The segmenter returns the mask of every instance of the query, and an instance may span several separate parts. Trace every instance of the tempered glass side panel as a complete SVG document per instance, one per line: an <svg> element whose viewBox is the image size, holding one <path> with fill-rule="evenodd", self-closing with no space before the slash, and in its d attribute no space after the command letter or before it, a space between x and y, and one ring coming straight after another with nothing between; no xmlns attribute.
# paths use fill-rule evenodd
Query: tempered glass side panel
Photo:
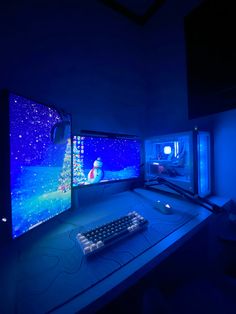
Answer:
<svg viewBox="0 0 236 314"><path fill-rule="evenodd" d="M211 170L210 157L211 153L210 148L210 134L207 132L199 132L198 135L198 187L198 192L201 197L208 196L211 192L211 184L210 177L211 179L210 168Z"/></svg>
<svg viewBox="0 0 236 314"><path fill-rule="evenodd" d="M92 136L73 136L73 187L99 183L120 181L121 180L134 179L140 177L140 169L141 157L140 153L141 147L141 141L137 139L119 138Z"/></svg>
<svg viewBox="0 0 236 314"><path fill-rule="evenodd" d="M159 136L145 141L145 159L146 169L145 174L146 180L152 180L159 176L164 178L190 191L194 191L194 182L193 159L193 139L192 132L184 132L186 133L181 133L165 135Z"/></svg>
<svg viewBox="0 0 236 314"><path fill-rule="evenodd" d="M10 109L10 173L12 221L12 237L15 238L45 221L66 210L71 207L71 163L70 116L57 110L53 107L46 106L23 97L10 93L9 99ZM60 133L60 130L64 130L64 134ZM58 135L61 135L61 141Z"/></svg>

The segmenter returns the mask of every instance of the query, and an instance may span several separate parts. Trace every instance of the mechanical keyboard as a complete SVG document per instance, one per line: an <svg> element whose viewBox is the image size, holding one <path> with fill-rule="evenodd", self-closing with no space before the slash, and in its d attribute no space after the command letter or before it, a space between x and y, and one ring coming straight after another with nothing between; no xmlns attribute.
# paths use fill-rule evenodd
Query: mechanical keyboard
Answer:
<svg viewBox="0 0 236 314"><path fill-rule="evenodd" d="M133 234L133 233L141 230L147 226L148 222L146 219L135 211L133 211L119 218L82 233L78 233L76 237L83 251L84 255L88 256L89 255L94 253L123 238Z"/></svg>

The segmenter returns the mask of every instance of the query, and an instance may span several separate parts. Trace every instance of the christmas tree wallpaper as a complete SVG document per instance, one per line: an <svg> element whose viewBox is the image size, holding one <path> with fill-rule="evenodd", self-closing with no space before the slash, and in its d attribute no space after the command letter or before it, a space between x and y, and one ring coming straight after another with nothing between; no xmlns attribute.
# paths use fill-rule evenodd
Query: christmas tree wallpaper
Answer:
<svg viewBox="0 0 236 314"><path fill-rule="evenodd" d="M96 183L113 181L136 178L140 176L140 140L136 139L120 138L102 137L80 136L73 136L73 186L86 185Z"/></svg>
<svg viewBox="0 0 236 314"><path fill-rule="evenodd" d="M10 158L11 180L12 230L12 236L15 238L38 225L71 207L71 142L69 133L65 140L57 144L53 143L52 132L54 126L64 122L70 123L70 115L61 115L55 108L44 105L11 93L9 101L10 103L10 146L11 154Z"/></svg>

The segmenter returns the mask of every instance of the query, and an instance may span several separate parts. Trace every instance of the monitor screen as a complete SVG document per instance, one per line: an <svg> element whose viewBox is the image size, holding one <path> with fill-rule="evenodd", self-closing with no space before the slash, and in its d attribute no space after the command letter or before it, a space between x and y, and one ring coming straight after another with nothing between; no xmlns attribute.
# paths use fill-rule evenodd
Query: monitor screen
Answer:
<svg viewBox="0 0 236 314"><path fill-rule="evenodd" d="M12 237L15 238L45 221L72 207L71 206L71 122L70 115L58 110L52 106L47 106L23 97L11 93L9 94L10 132L10 173L11 205Z"/></svg>
<svg viewBox="0 0 236 314"><path fill-rule="evenodd" d="M88 136L73 136L73 187L98 183L138 178L140 175L140 165L141 159L140 155L141 145L141 141L137 139L108 137Z"/></svg>

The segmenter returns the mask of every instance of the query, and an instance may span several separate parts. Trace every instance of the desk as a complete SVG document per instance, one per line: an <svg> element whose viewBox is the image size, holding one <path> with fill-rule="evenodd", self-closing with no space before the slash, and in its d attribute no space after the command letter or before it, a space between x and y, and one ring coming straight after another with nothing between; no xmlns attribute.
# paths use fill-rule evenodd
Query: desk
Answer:
<svg viewBox="0 0 236 314"><path fill-rule="evenodd" d="M173 197L142 189L136 189L132 191L127 191L108 197L105 201L85 207L58 217L53 227L49 223L33 236L28 233L27 237L20 239L15 243L16 257L15 265L6 267L6 272L10 272L14 266L16 288L15 293L15 304L16 313L72 313L85 310L94 310L109 301L116 295L133 284L180 246L199 229L211 214L199 206ZM149 220L149 226L147 230L136 234L117 243L105 251L101 251L97 256L88 258L84 257L75 238L77 232L84 228L91 227L111 220L129 212L131 210L136 210ZM156 199L168 201L174 209L174 215L164 215L154 210L153 203Z"/></svg>

